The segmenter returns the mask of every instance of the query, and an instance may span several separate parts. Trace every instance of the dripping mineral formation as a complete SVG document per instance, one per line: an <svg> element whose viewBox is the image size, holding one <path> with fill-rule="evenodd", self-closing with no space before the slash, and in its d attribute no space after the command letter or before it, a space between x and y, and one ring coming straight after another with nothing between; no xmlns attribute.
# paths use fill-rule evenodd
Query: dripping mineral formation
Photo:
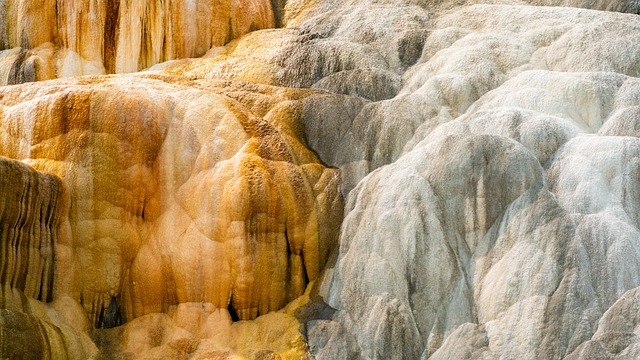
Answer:
<svg viewBox="0 0 640 360"><path fill-rule="evenodd" d="M640 359L640 103L640 5L637 1L509 0L474 1L378 0L260 0L238 1L0 0L0 85L0 110L0 358L17 359L586 359Z"/></svg>
<svg viewBox="0 0 640 360"><path fill-rule="evenodd" d="M2 62L6 84L78 75L134 72L164 61L188 57L198 57L207 53L212 47L221 46L238 37L251 31L274 27L280 10L276 0L245 0L241 1L225 0L139 0L135 1L115 0L3 0L0 4L0 50L11 49L3 54Z"/></svg>

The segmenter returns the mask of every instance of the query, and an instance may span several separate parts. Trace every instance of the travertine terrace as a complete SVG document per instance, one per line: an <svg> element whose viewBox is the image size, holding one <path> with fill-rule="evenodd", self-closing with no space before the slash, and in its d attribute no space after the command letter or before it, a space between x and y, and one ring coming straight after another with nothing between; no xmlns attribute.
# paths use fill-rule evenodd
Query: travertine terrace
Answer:
<svg viewBox="0 0 640 360"><path fill-rule="evenodd" d="M241 0L0 0L0 359L640 359L640 11L640 2L584 0Z"/></svg>

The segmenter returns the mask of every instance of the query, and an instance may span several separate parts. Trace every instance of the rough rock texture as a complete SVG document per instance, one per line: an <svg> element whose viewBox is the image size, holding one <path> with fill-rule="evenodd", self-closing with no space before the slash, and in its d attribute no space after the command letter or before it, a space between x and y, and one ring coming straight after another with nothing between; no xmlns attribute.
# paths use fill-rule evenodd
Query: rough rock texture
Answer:
<svg viewBox="0 0 640 360"><path fill-rule="evenodd" d="M187 1L177 0L152 0L136 1L114 0L47 0L43 1L25 0L2 0L0 4L0 51L0 76L4 72L10 73L0 77L0 84L10 84L78 75L134 72L164 61L188 57L202 56L213 46L219 46L251 31L274 27L279 17L279 9L272 6L274 2L267 0L224 1L210 0ZM17 51L20 55L12 56Z"/></svg>
<svg viewBox="0 0 640 360"><path fill-rule="evenodd" d="M240 319L250 319L280 308L304 292L307 281L316 279L333 246L342 211L335 170L324 168L299 140L300 124L296 117L303 98L314 93L238 84L203 81L192 82L170 77L119 77L70 80L4 89L0 106L0 132L6 140L0 146L0 153L26 161L38 169L57 174L67 186L69 209L58 240L58 268L57 291L79 300L89 312L90 318L99 326L115 321L114 315L125 321L151 312L163 312L172 305L188 302L209 302L217 308L232 308Z"/></svg>
<svg viewBox="0 0 640 360"><path fill-rule="evenodd" d="M3 88L0 104L0 153L21 160L42 171L59 175L60 179L22 170L25 184L12 184L16 165L3 172L4 188L16 193L5 208L8 213L1 221L8 226L25 217L24 237L3 231L3 282L41 300L69 296L81 304L94 327L114 327L150 313L176 313L178 324L185 326L206 307L208 312L222 311L228 319L252 319L281 308L304 293L307 283L318 276L334 246L342 216L342 202L337 189L339 177L335 170L325 168L300 140L303 125L299 117L304 98L318 96L315 92L214 81L190 81L182 78L150 76L142 77L127 76L107 78L87 78ZM40 228L46 230L53 226L55 235L44 236L42 249L36 247ZM301 336L295 319L280 324ZM64 204L63 211L50 215L53 199ZM50 246L55 241L55 278ZM40 216L42 221L33 225L28 218ZM269 339L292 339L281 333ZM225 344L226 351L242 348ZM285 352L282 345L269 351ZM39 180L45 189L35 191ZM265 332L271 333L273 326L265 326Z"/></svg>
<svg viewBox="0 0 640 360"><path fill-rule="evenodd" d="M638 346L638 313L640 296L638 287L627 292L616 301L616 303L607 310L598 323L597 330L591 340L580 345L567 359L591 358L612 359L628 359L637 358L640 354Z"/></svg>
<svg viewBox="0 0 640 360"><path fill-rule="evenodd" d="M604 335L605 313L625 292L638 286L639 183L636 108L640 92L637 79L639 55L629 45L638 32L636 16L576 9L517 6L477 5L444 12L433 24L419 61L403 75L404 85L395 99L365 104L351 122L355 151L336 163L343 168L343 178L357 177L347 187L377 167L349 193L337 262L325 275L322 296L338 312L318 330L310 331L310 347L318 358L488 358L561 358L567 355L633 358L631 335ZM325 148L336 156L342 149Z"/></svg>
<svg viewBox="0 0 640 360"><path fill-rule="evenodd" d="M17 161L0 157L0 257L0 353L3 359L69 359L88 358L98 351L85 332L90 328L82 308L69 297L58 297L53 303L57 236L65 207L63 186L60 179L50 174L40 173ZM46 306L41 301L50 303Z"/></svg>
<svg viewBox="0 0 640 360"><path fill-rule="evenodd" d="M136 319L120 327L106 330L95 330L92 335L101 350L99 357L103 359L120 359L124 357L136 357L142 359L157 359L161 358L178 359L184 358L199 359L236 359L240 358L263 359L308 359L307 345L302 330L303 326L293 316L280 312L262 316L253 321L233 322L226 311L206 309L200 303L180 304L181 307L197 307L198 311L188 310L189 316L183 317L180 307L173 316L162 314L150 314Z"/></svg>
<svg viewBox="0 0 640 360"><path fill-rule="evenodd" d="M418 1L353 1L339 4L329 1L319 1L309 4L293 1L287 3L285 15L290 28L251 33L223 48L217 48L202 58L165 63L151 70L198 77L231 79L283 86L312 87L371 100L362 110L359 105L344 110L358 115L336 125L332 118L326 119L320 136L315 137L322 145L313 149L321 154L331 152L322 158L331 165L341 167L347 192L372 170L394 161L403 153L409 150L437 125L455 119L480 97L520 72L535 69L557 71L614 71L635 77L638 70L636 48L628 45L637 41L637 24L635 16L571 8L482 5L456 7L454 2L444 1L429 5ZM596 2L569 3L558 1L532 2L537 5L576 6L604 10L636 12L640 5L633 2ZM337 147L335 135L343 138L348 145ZM507 1L493 1L493 3L514 3ZM522 6L529 2L515 2Z"/></svg>
<svg viewBox="0 0 640 360"><path fill-rule="evenodd" d="M62 183L56 176L39 173L16 161L0 157L0 221L1 226L0 231L0 284L5 284L24 293L28 297L44 301L51 301L53 296L55 247L58 241L57 237L64 206Z"/></svg>
<svg viewBox="0 0 640 360"><path fill-rule="evenodd" d="M0 155L20 161L0 160L0 191L5 195L0 225L21 230L2 233L1 357L19 355L28 338L40 339L33 348L37 358L76 358L429 359L628 359L640 356L637 325L640 281L640 75L639 1L541 0L346 0L131 2L0 2L0 81L13 84L78 74L148 70L142 74L85 77L0 88Z"/></svg>
<svg viewBox="0 0 640 360"><path fill-rule="evenodd" d="M70 359L68 360L94 358L98 353L98 349L87 334L91 326L82 307L75 301L68 297L59 297L52 302L45 304L27 296L21 291L4 283L0 289L0 353L3 358L10 359Z"/></svg>

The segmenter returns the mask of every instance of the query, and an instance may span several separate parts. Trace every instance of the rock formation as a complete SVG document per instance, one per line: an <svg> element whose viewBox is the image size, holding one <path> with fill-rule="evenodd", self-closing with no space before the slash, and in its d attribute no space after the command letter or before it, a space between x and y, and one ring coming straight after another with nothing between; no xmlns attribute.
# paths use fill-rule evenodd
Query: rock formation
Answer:
<svg viewBox="0 0 640 360"><path fill-rule="evenodd" d="M142 1L106 0L91 1L87 0L3 0L0 4L0 48L3 67L12 69L0 78L0 84L9 84L79 75L134 72L168 60L202 56L212 47L224 45L233 39L255 30L275 27L280 9L267 0L224 1L204 0L193 1L171 0L146 0Z"/></svg>
<svg viewBox="0 0 640 360"><path fill-rule="evenodd" d="M0 353L3 358L36 359L63 359L88 358L98 350L85 332L90 329L89 323L79 305L68 297L57 296L53 303L56 253L59 244L58 231L63 218L65 206L62 182L53 175L38 172L15 160L0 157L0 190L2 194L0 220L2 227L0 233L1 238L0 297Z"/></svg>
<svg viewBox="0 0 640 360"><path fill-rule="evenodd" d="M7 253L6 264L11 286L41 300L50 300L53 282L54 297L69 296L81 304L95 327L112 327L150 313L171 313L188 320L197 314L222 309L241 319L251 319L281 308L304 293L307 283L316 279L334 245L342 213L336 170L325 168L300 141L301 125L299 114L306 98L317 96L316 92L210 81L195 81L165 76L128 76L108 78L84 78L3 88L2 105L2 153L60 177L40 180L45 189L35 192L38 181L27 182L23 191L11 182L4 186L18 194L6 210L12 217L2 221L11 231L27 228L13 219L30 218L11 208L38 213L49 228L37 223L32 227L52 230L42 241L50 256ZM38 231L31 231L23 238L3 240L3 244L36 242ZM54 193L53 199L25 201L28 189L40 195ZM52 277L51 242L55 242L56 277ZM18 276L37 278L24 286ZM65 207L57 212L50 204L56 201ZM46 278L43 291L38 287L41 276Z"/></svg>
<svg viewBox="0 0 640 360"><path fill-rule="evenodd" d="M640 355L637 330L640 280L640 76L640 3L633 1L488 0L484 1L361 0L217 1L5 1L0 2L0 84L17 84L0 88L0 285L0 358L100 358L471 359L632 359Z"/></svg>
<svg viewBox="0 0 640 360"><path fill-rule="evenodd" d="M326 169L298 139L300 131L296 108L312 93L299 91L288 94L277 88L152 76L148 77L85 78L4 88L1 129L9 141L3 143L2 153L25 161L41 171L57 174L66 186L68 209L64 223L57 227L58 263L58 291L79 298L96 324L113 301L126 319L164 310L171 305L188 302L207 302L226 309L228 305L244 320L279 309L304 292L307 281L315 279L326 261L342 211L337 191L336 170Z"/></svg>
<svg viewBox="0 0 640 360"><path fill-rule="evenodd" d="M59 179L52 175L39 173L18 162L4 158L0 158L1 173L0 186L3 195L1 216L2 230L1 234L2 262L1 277L2 283L21 291L28 297L44 301L51 301L53 296L54 262L54 251L58 242L57 230L61 221L62 185Z"/></svg>

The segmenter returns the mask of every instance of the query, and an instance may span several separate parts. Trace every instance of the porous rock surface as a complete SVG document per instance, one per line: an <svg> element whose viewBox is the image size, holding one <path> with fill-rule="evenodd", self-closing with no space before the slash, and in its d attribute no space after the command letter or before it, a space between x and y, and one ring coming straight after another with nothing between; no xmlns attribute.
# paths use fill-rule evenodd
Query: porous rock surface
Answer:
<svg viewBox="0 0 640 360"><path fill-rule="evenodd" d="M29 337L44 339L37 348L41 358L124 358L509 359L632 359L639 356L638 323L640 276L640 64L640 4L636 1L491 0L485 1L360 0L305 0L233 2L143 2L140 8L123 1L80 2L92 10L69 15L61 5L46 27L33 27L34 8L28 1L0 2L6 50L0 53L0 75L10 84L89 73L147 71L141 74L83 77L0 88L0 156L0 185L3 194L1 271L3 289L1 357L16 353ZM59 41L71 32L79 39L106 39L93 50ZM54 62L40 59L45 52L72 71L49 70ZM106 14L97 27L82 21L87 14ZM110 19L117 19L115 44L102 35L114 30ZM78 62L61 61L70 51L81 55Z"/></svg>

